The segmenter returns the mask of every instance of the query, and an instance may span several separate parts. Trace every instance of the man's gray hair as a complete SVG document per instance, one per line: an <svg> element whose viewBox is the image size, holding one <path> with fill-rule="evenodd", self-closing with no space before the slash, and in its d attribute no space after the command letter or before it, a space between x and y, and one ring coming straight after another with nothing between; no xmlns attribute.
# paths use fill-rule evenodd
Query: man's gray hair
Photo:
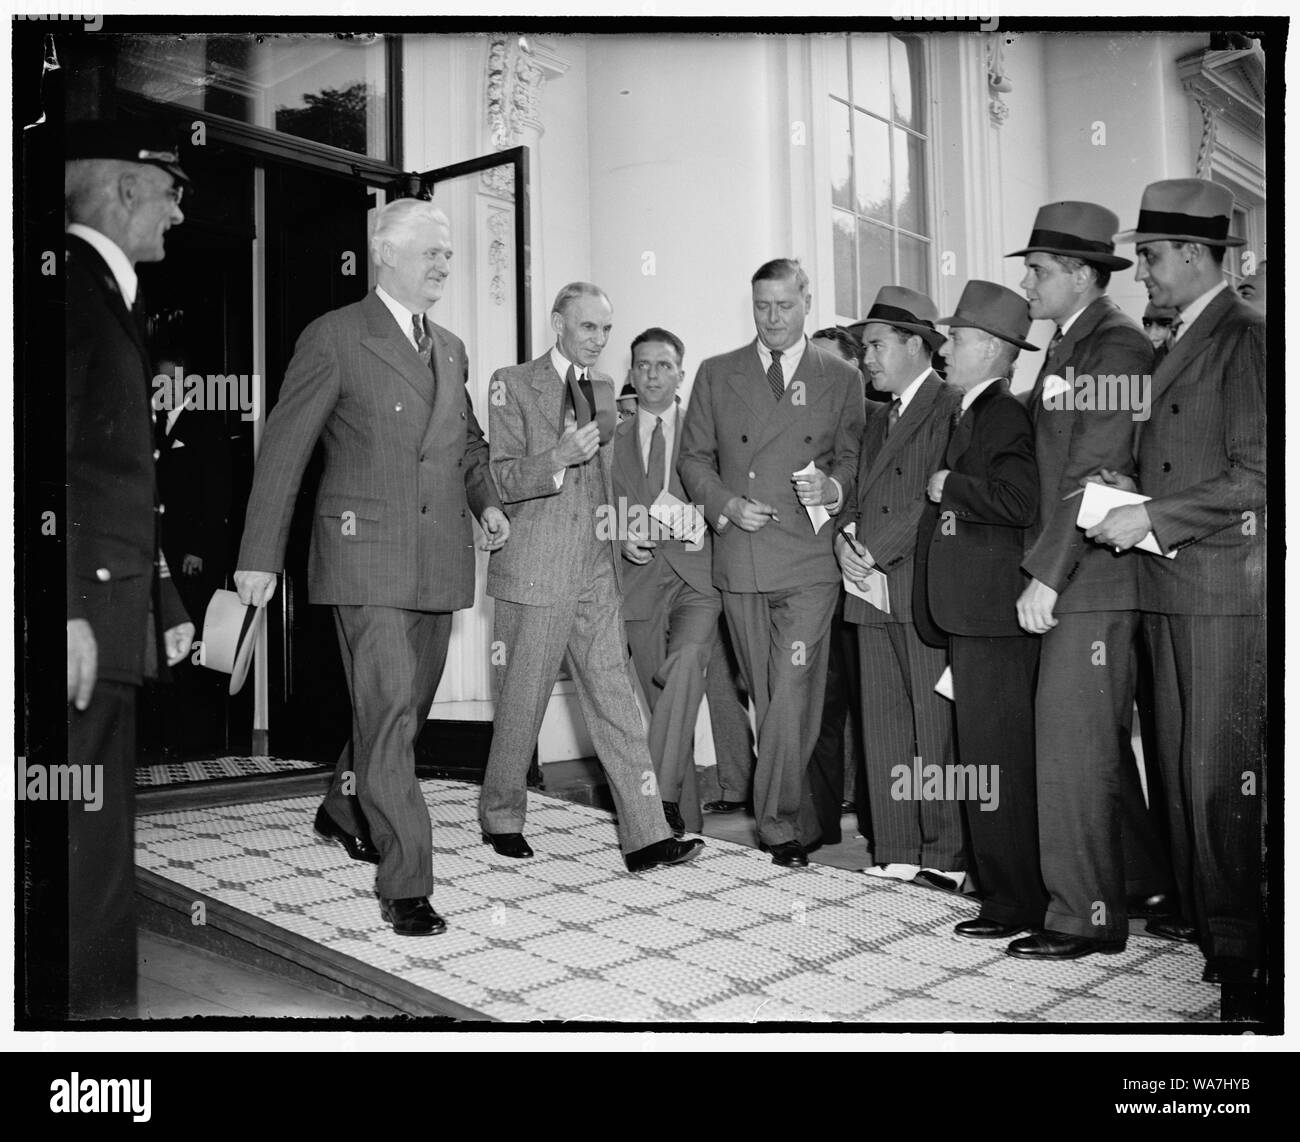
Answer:
<svg viewBox="0 0 1300 1142"><path fill-rule="evenodd" d="M612 309L612 305L606 293L599 287L592 283L579 281L567 284L557 294L551 312L563 315L570 302L581 296L594 296L603 299Z"/></svg>
<svg viewBox="0 0 1300 1142"><path fill-rule="evenodd" d="M378 266L382 260L382 248L385 243L399 244L417 225L432 222L450 225L447 215L430 200L412 198L400 198L381 207L376 213L374 230L370 240L371 261Z"/></svg>
<svg viewBox="0 0 1300 1142"><path fill-rule="evenodd" d="M117 179L123 174L136 170L140 165L117 159L94 158L65 161L65 215L68 222L88 222L95 218L116 193Z"/></svg>

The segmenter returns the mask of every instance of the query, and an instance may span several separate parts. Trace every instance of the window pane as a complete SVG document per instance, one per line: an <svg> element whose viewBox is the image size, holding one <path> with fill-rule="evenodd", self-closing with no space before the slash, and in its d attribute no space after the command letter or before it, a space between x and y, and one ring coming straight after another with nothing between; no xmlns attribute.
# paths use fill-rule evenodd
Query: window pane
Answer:
<svg viewBox="0 0 1300 1142"><path fill-rule="evenodd" d="M900 233L898 237L899 263L899 271L897 284L929 294L929 243Z"/></svg>
<svg viewBox="0 0 1300 1142"><path fill-rule="evenodd" d="M857 106L871 111L884 118L890 117L888 36L883 34L865 34L852 36L852 75L853 101Z"/></svg>
<svg viewBox="0 0 1300 1142"><path fill-rule="evenodd" d="M854 317L859 313L854 291L855 279L854 254L854 233L855 221L853 215L834 210L833 217L835 295L835 312L840 315Z"/></svg>
<svg viewBox="0 0 1300 1142"><path fill-rule="evenodd" d="M925 154L924 141L901 130L894 129L894 190L897 209L897 226L923 234L928 234L926 201L925 167L924 158Z"/></svg>
<svg viewBox="0 0 1300 1142"><path fill-rule="evenodd" d="M913 37L892 37L890 46L893 113L895 121L919 131L925 131L923 58L921 41Z"/></svg>
<svg viewBox="0 0 1300 1142"><path fill-rule="evenodd" d="M828 40L826 47L829 64L829 90L831 94L847 101L849 97L848 74L848 36L835 36Z"/></svg>
<svg viewBox="0 0 1300 1142"><path fill-rule="evenodd" d="M849 121L850 112L847 105L831 100L828 119L830 131L829 145L832 206L852 209L852 146Z"/></svg>
<svg viewBox="0 0 1300 1142"><path fill-rule="evenodd" d="M384 37L371 35L342 40L332 35L267 33L260 35L216 35L187 37L133 36L124 39L118 62L120 88L164 102L173 102L374 157L386 158L388 104Z"/></svg>
<svg viewBox="0 0 1300 1142"><path fill-rule="evenodd" d="M858 213L887 223L892 222L890 203L890 176L889 125L855 110L854 115L854 164L856 203Z"/></svg>
<svg viewBox="0 0 1300 1142"><path fill-rule="evenodd" d="M860 294L864 313L872 304L881 286L895 283L893 270L891 233L888 229L865 222L858 222L858 241Z"/></svg>

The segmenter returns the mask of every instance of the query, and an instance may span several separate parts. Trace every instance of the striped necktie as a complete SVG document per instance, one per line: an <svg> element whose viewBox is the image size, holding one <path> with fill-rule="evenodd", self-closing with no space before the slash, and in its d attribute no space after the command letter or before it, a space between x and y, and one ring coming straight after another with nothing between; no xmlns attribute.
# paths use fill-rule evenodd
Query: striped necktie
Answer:
<svg viewBox="0 0 1300 1142"><path fill-rule="evenodd" d="M771 350L772 361L767 372L767 378L776 400L780 400L783 396L785 391L784 375L780 361L782 350Z"/></svg>
<svg viewBox="0 0 1300 1142"><path fill-rule="evenodd" d="M898 422L901 416L901 399L896 397L891 400L888 416L888 420L885 434L887 438L891 434Z"/></svg>

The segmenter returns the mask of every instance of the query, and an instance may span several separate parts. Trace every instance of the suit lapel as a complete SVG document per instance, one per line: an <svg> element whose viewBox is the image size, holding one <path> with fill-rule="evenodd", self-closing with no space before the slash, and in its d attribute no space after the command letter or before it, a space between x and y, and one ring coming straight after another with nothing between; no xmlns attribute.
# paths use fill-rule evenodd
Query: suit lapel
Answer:
<svg viewBox="0 0 1300 1142"><path fill-rule="evenodd" d="M891 432L885 436L868 472L867 483L873 482L880 473L927 417L941 390L941 383L931 369L927 371L925 378ZM883 420L887 425L887 414L881 414Z"/></svg>
<svg viewBox="0 0 1300 1142"><path fill-rule="evenodd" d="M777 403L762 369L755 342L742 351L742 358L728 379L728 384L733 391L749 408L761 424L772 415Z"/></svg>
<svg viewBox="0 0 1300 1142"><path fill-rule="evenodd" d="M632 493L637 502L647 503L648 489L640 464L637 416L635 415L620 424L616 431L614 446L614 463L619 467L622 482Z"/></svg>
<svg viewBox="0 0 1300 1142"><path fill-rule="evenodd" d="M361 303L367 326L367 333L361 340L362 345L398 373L431 410L434 404L434 376L383 302L371 291ZM435 351L439 342L435 336Z"/></svg>
<svg viewBox="0 0 1300 1142"><path fill-rule="evenodd" d="M1080 313L1058 344L1045 358L1029 398L1029 411L1035 424L1042 406L1046 377L1055 374L1064 363L1069 361L1079 343L1093 332L1102 319L1118 306L1108 297L1103 295L1095 300Z"/></svg>
<svg viewBox="0 0 1300 1142"><path fill-rule="evenodd" d="M772 401L772 391L755 350L754 359L770 406L768 417L758 432L757 445L761 447L783 431L803 412L827 396L829 391L819 349L815 349L810 342L805 342L805 349L798 368L790 380L780 401Z"/></svg>
<svg viewBox="0 0 1300 1142"><path fill-rule="evenodd" d="M142 337L141 331L111 270L97 250L83 239L74 234L65 234L67 252L82 264L107 296L106 304L140 352L147 373L153 373L147 347Z"/></svg>
<svg viewBox="0 0 1300 1142"><path fill-rule="evenodd" d="M563 395L564 383L551 362L550 350L534 361L529 379L543 413L555 428L557 441L563 432Z"/></svg>
<svg viewBox="0 0 1300 1142"><path fill-rule="evenodd" d="M982 414L983 406L996 395L1006 391L1008 383L1005 379L999 378L979 395L957 422L946 450L945 459L946 467L953 468L968 449L973 439L977 418Z"/></svg>
<svg viewBox="0 0 1300 1142"><path fill-rule="evenodd" d="M1201 351L1204 343L1211 338L1217 326L1230 310L1234 296L1230 287L1220 291L1162 360L1153 375L1151 402L1153 406L1170 384Z"/></svg>

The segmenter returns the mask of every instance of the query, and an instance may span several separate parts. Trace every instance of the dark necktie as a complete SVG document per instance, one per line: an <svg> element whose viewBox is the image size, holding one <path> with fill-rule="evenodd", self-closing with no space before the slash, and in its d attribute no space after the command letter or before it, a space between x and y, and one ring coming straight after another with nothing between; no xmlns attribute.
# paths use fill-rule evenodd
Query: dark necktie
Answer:
<svg viewBox="0 0 1300 1142"><path fill-rule="evenodd" d="M651 436L647 472L647 481L648 489L652 495L657 496L662 491L664 484L665 450L665 441L661 417L657 417L654 429Z"/></svg>
<svg viewBox="0 0 1300 1142"><path fill-rule="evenodd" d="M1063 339L1064 335L1062 328L1058 326L1049 342L1047 353L1048 358L1053 355Z"/></svg>
<svg viewBox="0 0 1300 1142"><path fill-rule="evenodd" d="M143 289L137 284L135 298L131 308L131 314L142 341L147 347L149 340L148 319L147 308L143 299Z"/></svg>
<svg viewBox="0 0 1300 1142"><path fill-rule="evenodd" d="M901 416L901 399L896 397L891 400L888 416L887 426L885 434L887 438L891 434L898 422Z"/></svg>
<svg viewBox="0 0 1300 1142"><path fill-rule="evenodd" d="M425 316L421 314L412 314L412 329L418 354L426 366L431 364L433 339L427 327Z"/></svg>
<svg viewBox="0 0 1300 1142"><path fill-rule="evenodd" d="M767 378L775 397L778 401L783 397L785 390L784 376L780 360L783 352L779 350L771 350L772 361L767 372Z"/></svg>

